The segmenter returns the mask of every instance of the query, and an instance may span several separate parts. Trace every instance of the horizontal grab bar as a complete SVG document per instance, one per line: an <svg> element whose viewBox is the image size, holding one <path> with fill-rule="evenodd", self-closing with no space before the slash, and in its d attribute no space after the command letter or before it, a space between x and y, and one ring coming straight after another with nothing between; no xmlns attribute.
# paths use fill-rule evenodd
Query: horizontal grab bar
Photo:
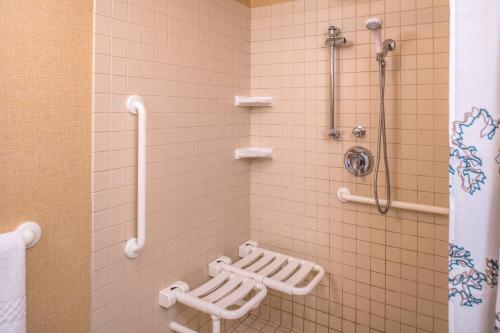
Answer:
<svg viewBox="0 0 500 333"><path fill-rule="evenodd" d="M440 207L421 204L410 203L398 201L391 201L391 207L396 208L417 211L430 213L444 215L449 215L449 209L445 207ZM374 198L368 197L363 196L353 195L349 189L345 187L340 187L337 191L337 197L339 201L344 202L354 202L372 205L375 205L376 203ZM385 205L386 201L384 200L379 200L382 205Z"/></svg>
<svg viewBox="0 0 500 333"><path fill-rule="evenodd" d="M128 257L132 259L137 257L145 244L146 224L146 110L143 99L139 96L133 95L128 97L127 102L127 108L129 113L138 115L138 127L137 160L138 160L137 167L137 237L127 241L125 248L125 252Z"/></svg>

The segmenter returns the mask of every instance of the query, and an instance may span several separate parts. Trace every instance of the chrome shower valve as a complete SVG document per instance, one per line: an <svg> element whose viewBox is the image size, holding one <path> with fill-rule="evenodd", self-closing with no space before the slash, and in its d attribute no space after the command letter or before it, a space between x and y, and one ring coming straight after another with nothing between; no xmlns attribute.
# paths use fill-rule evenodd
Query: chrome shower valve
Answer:
<svg viewBox="0 0 500 333"><path fill-rule="evenodd" d="M357 177L360 177L368 175L371 172L373 163L373 157L370 151L364 147L360 146L354 146L347 151L344 156L344 164L347 170L353 175Z"/></svg>

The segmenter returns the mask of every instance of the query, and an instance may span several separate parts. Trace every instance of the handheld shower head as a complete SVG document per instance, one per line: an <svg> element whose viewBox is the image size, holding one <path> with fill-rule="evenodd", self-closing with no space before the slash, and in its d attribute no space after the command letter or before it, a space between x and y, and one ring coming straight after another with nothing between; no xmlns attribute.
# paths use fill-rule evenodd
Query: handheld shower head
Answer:
<svg viewBox="0 0 500 333"><path fill-rule="evenodd" d="M370 30L377 30L381 29L382 25L382 21L380 18L374 17L366 20L365 23L366 28Z"/></svg>
<svg viewBox="0 0 500 333"><path fill-rule="evenodd" d="M379 18L373 17L375 18L370 18L365 21L365 25L367 29L372 31L374 37L375 47L375 52L378 54L382 53L383 51L381 36L382 20Z"/></svg>

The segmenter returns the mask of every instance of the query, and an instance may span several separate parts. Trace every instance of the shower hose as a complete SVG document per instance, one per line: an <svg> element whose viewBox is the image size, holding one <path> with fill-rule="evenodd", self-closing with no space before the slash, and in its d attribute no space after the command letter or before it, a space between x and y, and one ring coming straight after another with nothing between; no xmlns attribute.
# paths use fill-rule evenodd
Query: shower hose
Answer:
<svg viewBox="0 0 500 333"><path fill-rule="evenodd" d="M377 147L377 153L374 176L374 197L378 211L382 214L386 214L390 208L391 193L389 169L387 151L386 127L385 118L385 69L386 63L383 55L377 57L379 68L380 100L379 125ZM385 182L386 188L386 201L385 205L381 205L379 201L378 184L378 178L382 151L383 149L384 161Z"/></svg>

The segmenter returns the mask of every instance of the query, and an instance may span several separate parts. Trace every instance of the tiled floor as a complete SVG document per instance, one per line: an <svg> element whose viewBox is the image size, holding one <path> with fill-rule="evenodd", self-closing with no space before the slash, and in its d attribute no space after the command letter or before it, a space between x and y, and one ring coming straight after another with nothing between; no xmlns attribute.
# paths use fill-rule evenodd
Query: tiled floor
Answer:
<svg viewBox="0 0 500 333"><path fill-rule="evenodd" d="M270 321L256 316L251 315L241 321L234 327L228 332L233 333L255 333L259 332L272 333L302 333L294 329L281 326L279 322Z"/></svg>

